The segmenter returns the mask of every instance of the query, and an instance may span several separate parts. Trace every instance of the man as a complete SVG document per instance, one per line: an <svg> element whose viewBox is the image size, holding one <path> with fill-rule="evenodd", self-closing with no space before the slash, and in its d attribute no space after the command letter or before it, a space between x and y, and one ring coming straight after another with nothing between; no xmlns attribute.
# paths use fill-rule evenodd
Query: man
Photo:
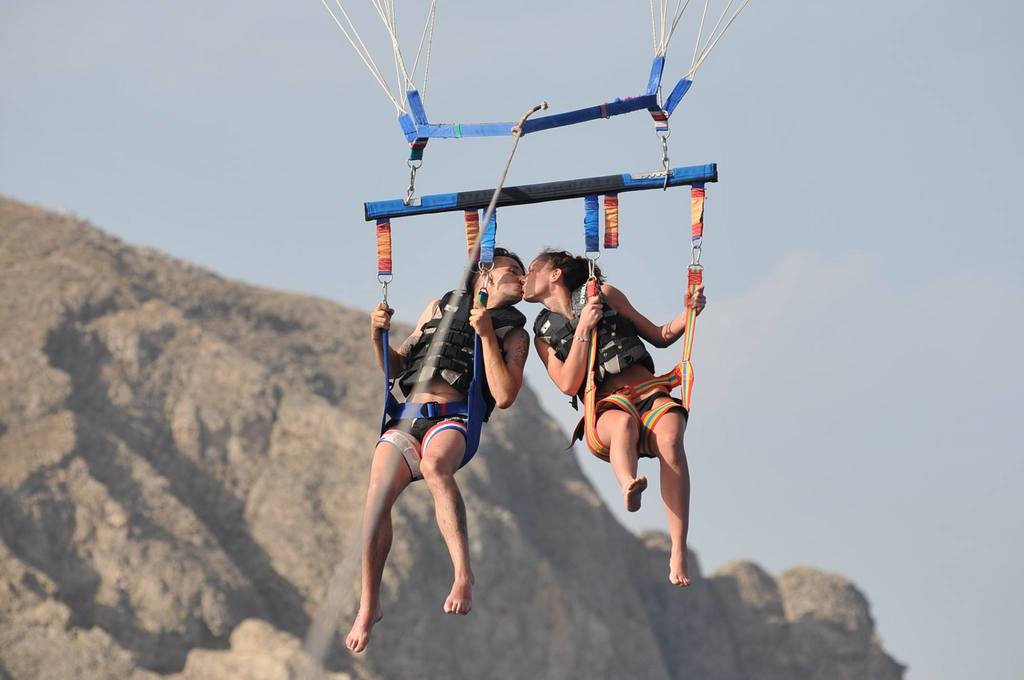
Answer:
<svg viewBox="0 0 1024 680"><path fill-rule="evenodd" d="M523 383L523 370L530 343L523 315L511 306L522 300L524 267L517 256L503 248L495 248L493 267L488 274L477 273L461 301L452 292L430 303L420 315L414 331L398 350L382 347L381 332L389 327L393 310L380 303L371 316L372 338L379 366L383 367L384 351L388 351L391 369L399 376L397 382L411 404L423 404L412 418L390 421L376 447L372 463L362 529L362 563L360 607L345 643L354 653L366 649L373 626L382 616L379 593L383 570L392 540L391 508L402 491L414 480L424 478L434 500L436 521L449 550L454 572L453 586L443 605L444 613L465 615L471 610L473 577L469 557L465 506L453 474L469 461L475 451L467 449L467 417L463 414L447 414L445 406L467 402L473 367L474 335L480 338L484 372L483 394L487 405L485 421L494 407L505 409L514 402ZM430 342L447 312L453 319L451 327L433 348ZM474 291L482 289L488 292L486 306L480 306Z"/></svg>

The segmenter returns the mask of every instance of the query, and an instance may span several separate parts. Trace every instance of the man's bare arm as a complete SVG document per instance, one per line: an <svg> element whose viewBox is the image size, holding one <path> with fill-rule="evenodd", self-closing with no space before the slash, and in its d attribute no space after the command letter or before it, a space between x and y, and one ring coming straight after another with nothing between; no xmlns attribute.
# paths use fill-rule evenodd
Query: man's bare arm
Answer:
<svg viewBox="0 0 1024 680"><path fill-rule="evenodd" d="M508 408L515 400L523 384L523 371L529 351L529 335L524 329L517 328L509 332L504 339L504 353L500 347L495 335L481 336L481 344L483 351L484 366L490 390L498 408Z"/></svg>
<svg viewBox="0 0 1024 680"><path fill-rule="evenodd" d="M406 369L406 359L411 349L421 337L423 325L432 317L440 301L434 299L422 312L413 331L403 342L397 350L388 347L391 372L395 376ZM372 337L378 366L383 370L383 352L380 329L374 326Z"/></svg>

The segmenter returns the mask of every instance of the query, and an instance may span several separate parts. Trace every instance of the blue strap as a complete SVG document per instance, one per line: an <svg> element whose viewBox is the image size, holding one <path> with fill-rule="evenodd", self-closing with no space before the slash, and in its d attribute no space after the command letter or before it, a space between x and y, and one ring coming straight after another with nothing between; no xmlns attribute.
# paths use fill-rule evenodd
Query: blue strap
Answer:
<svg viewBox="0 0 1024 680"><path fill-rule="evenodd" d="M522 129L524 135L551 128L560 127L617 115L647 108L658 105L656 95L644 95L634 98L620 99L604 104L580 109L573 111L530 119L525 122Z"/></svg>
<svg viewBox="0 0 1024 680"><path fill-rule="evenodd" d="M647 95L656 95L661 83L665 60L665 56L658 56L653 61L648 83L647 90Z"/></svg>
<svg viewBox="0 0 1024 680"><path fill-rule="evenodd" d="M479 262L483 264L492 264L494 257L494 250L496 246L496 217L497 211L495 208L492 212L488 223L480 240L480 251Z"/></svg>
<svg viewBox="0 0 1024 680"><path fill-rule="evenodd" d="M486 404L484 399L482 387L484 372L481 341L477 335L474 342L474 353L473 376L468 393L468 414L466 440L466 449L463 459L463 465L471 459L476 452L479 444L484 417L486 413Z"/></svg>
<svg viewBox="0 0 1024 680"><path fill-rule="evenodd" d="M411 116L407 113L403 113L398 116L398 121L402 129L407 142L413 142L418 136L417 127Z"/></svg>
<svg viewBox="0 0 1024 680"><path fill-rule="evenodd" d="M468 415L469 407L467 402L450 402L446 403L434 402L407 402L400 405L396 412L392 417L400 419L432 418L449 416Z"/></svg>
<svg viewBox="0 0 1024 680"><path fill-rule="evenodd" d="M664 109L670 116L682 98L687 92L692 84L692 80L683 78L675 86L666 100L664 105Z"/></svg>
<svg viewBox="0 0 1024 680"><path fill-rule="evenodd" d="M397 400L391 392L390 365L390 355L389 330L383 330L381 337L381 341L383 352L384 380L384 406L380 431L383 435L387 422L393 418L395 418L402 405Z"/></svg>
<svg viewBox="0 0 1024 680"><path fill-rule="evenodd" d="M417 125L417 137L438 138L482 137L491 136L511 136L514 122L501 123L467 124L460 123L440 124L427 124Z"/></svg>
<svg viewBox="0 0 1024 680"><path fill-rule="evenodd" d="M418 125L424 125L428 124L428 120L422 102L420 95L416 89L410 89L407 93L409 107L413 118Z"/></svg>
<svg viewBox="0 0 1024 680"><path fill-rule="evenodd" d="M591 253L600 251L599 238L598 232L599 228L598 195L588 195L584 197L585 208L584 227L585 234L586 252Z"/></svg>

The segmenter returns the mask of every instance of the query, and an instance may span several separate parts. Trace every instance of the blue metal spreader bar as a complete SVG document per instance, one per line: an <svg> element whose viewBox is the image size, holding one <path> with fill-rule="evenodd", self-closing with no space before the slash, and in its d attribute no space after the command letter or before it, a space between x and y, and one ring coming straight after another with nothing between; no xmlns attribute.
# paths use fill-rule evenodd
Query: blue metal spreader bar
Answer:
<svg viewBox="0 0 1024 680"><path fill-rule="evenodd" d="M496 207L519 205L584 197L590 195L657 189L665 187L665 173L661 171L644 174L622 174L502 188ZM477 210L486 208L493 194L493 189L430 195L414 199L407 205L400 199L368 202L364 203L365 219L370 220L464 210ZM668 186L681 186L717 181L717 164L711 163L703 165L673 168L669 174Z"/></svg>
<svg viewBox="0 0 1024 680"><path fill-rule="evenodd" d="M653 61L648 79L646 90L643 94L561 113L531 118L523 125L522 136L536 132L624 114L645 109L654 117L657 131L667 132L667 121L692 84L690 78L683 78L676 84L663 104L659 102L658 92L661 85L665 61L665 56L657 56ZM415 88L407 92L408 112L399 115L398 120L408 143L420 142L420 146L416 161L421 156L422 146L431 138L451 138L505 136L513 135L514 122L479 123L433 123L429 122L420 94Z"/></svg>

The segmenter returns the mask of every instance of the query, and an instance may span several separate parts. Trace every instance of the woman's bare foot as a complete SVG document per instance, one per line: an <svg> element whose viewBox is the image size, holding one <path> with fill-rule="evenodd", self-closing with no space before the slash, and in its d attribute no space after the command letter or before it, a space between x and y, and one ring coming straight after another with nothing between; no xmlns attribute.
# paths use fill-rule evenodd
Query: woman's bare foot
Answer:
<svg viewBox="0 0 1024 680"><path fill-rule="evenodd" d="M648 482L645 476L639 476L631 481L629 484L624 487L622 492L625 498L626 511L635 512L641 508L641 496L643 492L647 487Z"/></svg>
<svg viewBox="0 0 1024 680"><path fill-rule="evenodd" d="M381 620L383 615L381 609L378 604L372 617L364 614L364 610L360 609L358 613L351 629L346 638L346 645L352 652L359 653L364 651L368 644L371 632L374 625Z"/></svg>
<svg viewBox="0 0 1024 680"><path fill-rule="evenodd" d="M673 549L670 559L670 566L669 581L674 585L685 587L691 585L691 581L688 575L685 548L680 553Z"/></svg>
<svg viewBox="0 0 1024 680"><path fill-rule="evenodd" d="M456 578L452 588L444 604L443 609L444 613L465 615L469 613L472 607L472 587L474 579L471 576L467 578Z"/></svg>

